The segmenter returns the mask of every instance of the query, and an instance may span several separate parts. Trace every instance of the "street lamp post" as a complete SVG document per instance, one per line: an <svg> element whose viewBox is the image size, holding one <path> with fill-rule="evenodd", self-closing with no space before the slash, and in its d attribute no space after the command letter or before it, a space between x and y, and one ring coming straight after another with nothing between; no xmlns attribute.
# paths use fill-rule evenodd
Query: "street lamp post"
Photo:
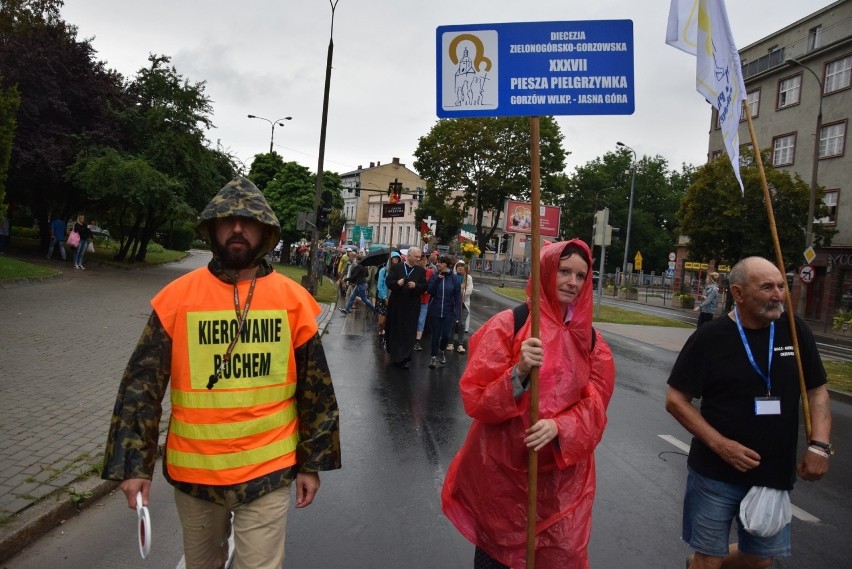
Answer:
<svg viewBox="0 0 852 569"><path fill-rule="evenodd" d="M630 242L632 218L632 214L634 199L636 165L636 154L633 149L622 142L617 142L617 146L627 148L633 155L633 161L631 165L631 171L632 171L627 224L625 240L625 244L623 264L623 274L627 273L628 258Z"/></svg>
<svg viewBox="0 0 852 569"><path fill-rule="evenodd" d="M813 225L815 210L816 192L818 177L819 153L820 140L822 124L822 106L824 90L823 83L814 71L796 59L790 58L788 61L806 70L812 74L817 82L819 89L819 104L816 125L813 154L813 159L808 210L808 215L806 223L806 248L813 244Z"/></svg>
<svg viewBox="0 0 852 569"><path fill-rule="evenodd" d="M271 131L270 146L269 153L271 154L273 151L274 134L274 130L276 125L282 127L286 125L280 121L288 120L286 121L293 120L291 116L280 118L273 121L269 119L251 114L247 114L247 118L254 119L258 119L263 120L271 124Z"/></svg>

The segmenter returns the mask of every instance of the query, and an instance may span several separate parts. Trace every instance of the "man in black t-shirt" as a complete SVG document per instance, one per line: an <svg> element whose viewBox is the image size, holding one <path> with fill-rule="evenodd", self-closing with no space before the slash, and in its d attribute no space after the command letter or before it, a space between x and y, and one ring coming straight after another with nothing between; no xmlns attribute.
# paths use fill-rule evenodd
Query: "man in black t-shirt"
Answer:
<svg viewBox="0 0 852 569"><path fill-rule="evenodd" d="M833 448L830 444L831 416L825 374L811 330L797 318L796 329L812 418L812 441L796 465L796 447L798 432L799 384L794 350L786 316L782 321L786 280L771 262L756 256L740 261L730 272L730 284L736 307L725 317L714 319L695 331L684 346L669 376L666 409L694 436L688 459L689 470L683 516L683 539L695 552L689 568L700 569L727 567L769 568L775 556L790 556L790 523L776 536L760 537L745 532L737 516L740 502L752 485L791 490L797 473L804 480L819 480L827 471ZM727 544L732 520L737 521L739 543ZM691 403L694 397L702 398L700 411Z"/></svg>

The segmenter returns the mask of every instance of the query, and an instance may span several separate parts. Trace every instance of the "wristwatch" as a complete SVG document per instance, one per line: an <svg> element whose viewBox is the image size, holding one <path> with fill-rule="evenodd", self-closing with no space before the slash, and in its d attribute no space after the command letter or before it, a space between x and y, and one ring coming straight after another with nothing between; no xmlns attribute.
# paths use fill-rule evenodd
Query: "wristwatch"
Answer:
<svg viewBox="0 0 852 569"><path fill-rule="evenodd" d="M834 445L833 444L815 440L810 440L809 445L817 447L825 451L829 456L833 456L835 453Z"/></svg>

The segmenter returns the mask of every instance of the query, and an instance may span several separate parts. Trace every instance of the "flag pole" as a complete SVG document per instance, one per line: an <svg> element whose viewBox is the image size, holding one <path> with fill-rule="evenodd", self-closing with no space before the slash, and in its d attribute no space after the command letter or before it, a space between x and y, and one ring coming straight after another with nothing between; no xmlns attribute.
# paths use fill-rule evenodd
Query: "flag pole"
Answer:
<svg viewBox="0 0 852 569"><path fill-rule="evenodd" d="M540 228L540 127L538 115L530 118L531 152L531 222L532 226L531 269L531 306L530 310L531 330L531 337L540 338L540 249L541 245ZM534 569L535 561L536 518L538 463L538 452L529 448L528 455L527 534L526 563L527 569ZM530 427L539 421L539 368L533 365L529 374L530 396Z"/></svg>
<svg viewBox="0 0 852 569"><path fill-rule="evenodd" d="M753 124L748 101L744 100L743 102L756 163L758 170L775 250L777 267L782 276L786 279L786 272L779 240L773 208L760 150ZM799 385L801 394L803 415L805 424L806 442L811 440L811 420L809 404L796 328L789 287L785 287L785 304L789 328L794 348L794 352L797 366Z"/></svg>

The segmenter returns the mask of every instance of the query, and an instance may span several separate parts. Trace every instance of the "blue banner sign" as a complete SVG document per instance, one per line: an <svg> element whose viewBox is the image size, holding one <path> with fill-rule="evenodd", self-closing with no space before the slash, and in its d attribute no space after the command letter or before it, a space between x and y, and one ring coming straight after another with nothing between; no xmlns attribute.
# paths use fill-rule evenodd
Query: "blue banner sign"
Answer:
<svg viewBox="0 0 852 569"><path fill-rule="evenodd" d="M628 115L634 112L633 24L631 20L598 20L590 21L455 25L437 27L437 115L442 118L562 115Z"/></svg>

